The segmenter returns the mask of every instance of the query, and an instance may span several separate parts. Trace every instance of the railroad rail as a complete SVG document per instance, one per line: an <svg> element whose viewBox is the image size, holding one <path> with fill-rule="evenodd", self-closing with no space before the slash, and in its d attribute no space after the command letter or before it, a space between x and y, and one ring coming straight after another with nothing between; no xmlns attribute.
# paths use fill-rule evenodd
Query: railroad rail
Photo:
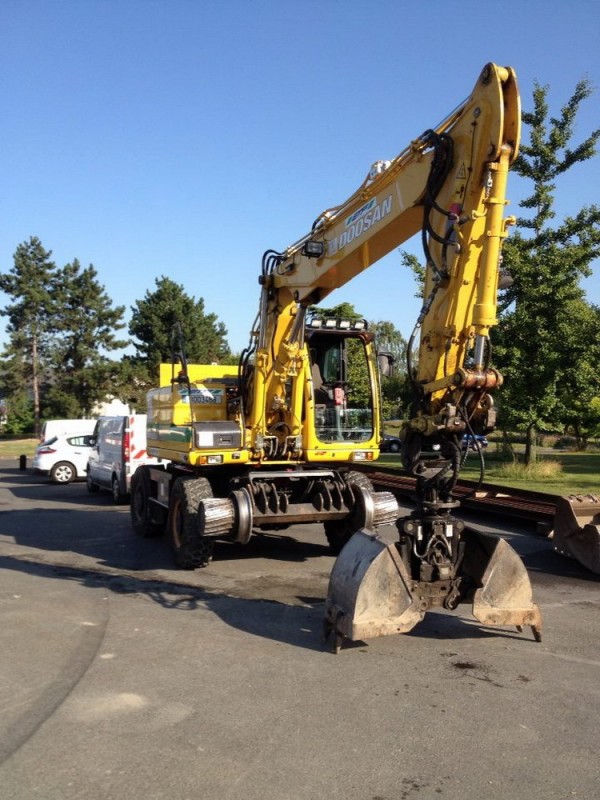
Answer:
<svg viewBox="0 0 600 800"><path fill-rule="evenodd" d="M454 495L460 502L462 508L471 509L528 520L536 524L538 534L547 533L553 526L557 499L555 495L497 486L490 484L461 480L456 485ZM361 465L360 469L368 474L376 489L390 491L400 498L409 499L414 496L416 480L409 476L403 475L392 469L388 470L379 466Z"/></svg>

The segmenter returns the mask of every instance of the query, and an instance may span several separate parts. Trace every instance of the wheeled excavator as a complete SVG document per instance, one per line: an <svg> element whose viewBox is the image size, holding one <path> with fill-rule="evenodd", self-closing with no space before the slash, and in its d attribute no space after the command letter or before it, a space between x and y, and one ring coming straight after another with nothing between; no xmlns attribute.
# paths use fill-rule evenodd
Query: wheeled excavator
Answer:
<svg viewBox="0 0 600 800"><path fill-rule="evenodd" d="M491 363L490 330L495 323L502 242L515 219L504 216L508 170L518 151L520 134L520 100L514 70L490 64L485 66L468 98L436 127L426 130L392 160L376 162L361 185L347 200L319 215L306 235L283 251L267 250L261 263L259 311L239 367L188 365L183 352L162 368L161 387L148 393L148 452L168 463L138 470L132 485L131 511L134 527L141 536L152 536L166 525L177 563L186 569L207 565L216 539L247 543L253 531L276 530L298 522L323 522L327 539L338 556L331 575L324 628L338 646L344 638L357 639L410 630L430 608L454 609L460 602L471 601L475 618L486 625L529 625L539 641L542 621L522 560L504 540L467 529L454 515L458 503L452 495L462 461L461 436L489 433L495 426L494 392L503 379ZM407 350L420 338L417 363L408 365L414 392L414 410L404 432L403 465L416 479L416 508L401 520L397 502L390 492L375 492L360 466L377 458L381 439L379 369L386 370L390 360L377 352L366 322L322 318L312 312L332 290L340 288L420 231L426 263L425 299ZM369 383L369 402L356 403L351 368L360 361ZM440 444L440 459L423 458L423 444L433 440ZM396 529L397 540L389 544L379 533Z"/></svg>

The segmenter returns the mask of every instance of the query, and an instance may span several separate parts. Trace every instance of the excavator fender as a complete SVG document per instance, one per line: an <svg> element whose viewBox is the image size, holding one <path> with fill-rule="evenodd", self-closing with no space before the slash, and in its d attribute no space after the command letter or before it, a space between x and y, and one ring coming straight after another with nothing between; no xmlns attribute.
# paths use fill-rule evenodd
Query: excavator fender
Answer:
<svg viewBox="0 0 600 800"><path fill-rule="evenodd" d="M576 559L584 566L596 574L600 574L600 498L593 495L581 496L559 497L557 500L553 531L551 536L555 550L559 553Z"/></svg>

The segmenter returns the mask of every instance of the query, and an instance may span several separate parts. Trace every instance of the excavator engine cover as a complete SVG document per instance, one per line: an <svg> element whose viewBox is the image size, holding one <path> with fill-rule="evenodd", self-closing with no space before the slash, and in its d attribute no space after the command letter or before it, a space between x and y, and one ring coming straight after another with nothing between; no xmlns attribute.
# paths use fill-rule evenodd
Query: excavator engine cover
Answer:
<svg viewBox="0 0 600 800"><path fill-rule="evenodd" d="M600 498L594 495L580 496L559 497L556 504L554 527L552 535L553 544L556 551L562 554L576 559L588 569L595 573L600 575Z"/></svg>
<svg viewBox="0 0 600 800"><path fill-rule="evenodd" d="M412 577L395 543L388 543L378 535L364 528L355 533L338 556L331 573L325 611L324 630L325 639L333 633L335 653L339 649L345 637L354 641L410 631L433 605L439 605L430 587ZM447 608L453 608L460 602L473 601L472 615L484 625L515 625L520 630L523 625L531 626L536 642L541 640L541 616L539 608L532 600L532 589L527 572L519 556L503 539L466 528L462 535L465 542L465 557L460 569L459 583L471 589L445 603Z"/></svg>

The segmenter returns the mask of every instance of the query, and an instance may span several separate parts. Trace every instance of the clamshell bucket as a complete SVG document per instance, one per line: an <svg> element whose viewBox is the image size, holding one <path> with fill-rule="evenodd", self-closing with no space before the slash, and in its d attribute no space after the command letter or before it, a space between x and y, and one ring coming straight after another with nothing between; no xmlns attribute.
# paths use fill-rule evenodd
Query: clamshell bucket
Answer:
<svg viewBox="0 0 600 800"><path fill-rule="evenodd" d="M577 559L582 565L596 574L600 574L600 498L594 495L561 497L557 500L554 524L554 529L551 535L555 550L561 554Z"/></svg>
<svg viewBox="0 0 600 800"><path fill-rule="evenodd" d="M440 602L439 583L433 589L427 583L413 579L395 544L390 544L367 529L361 529L353 535L336 560L331 574L325 612L324 629L325 639L333 633L335 653L339 649L345 637L354 641L410 631L422 619L429 608L442 605L452 609L460 602L473 600L473 616L484 625L514 625L521 629L523 625L530 625L536 640L541 641L541 615L538 607L532 600L532 589L527 572L518 554L502 539L468 529L464 531L465 557L460 570L460 585L472 588L462 597L448 584L446 602Z"/></svg>

